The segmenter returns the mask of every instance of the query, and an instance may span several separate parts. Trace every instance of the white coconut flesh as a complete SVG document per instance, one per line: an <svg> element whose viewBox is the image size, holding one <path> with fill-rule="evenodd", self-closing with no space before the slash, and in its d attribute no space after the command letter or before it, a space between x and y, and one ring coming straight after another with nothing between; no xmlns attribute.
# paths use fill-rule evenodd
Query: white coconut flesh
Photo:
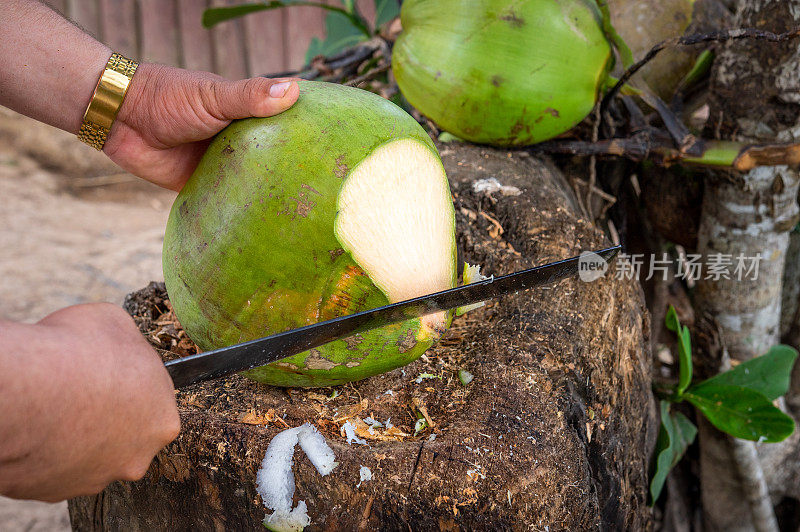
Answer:
<svg viewBox="0 0 800 532"><path fill-rule="evenodd" d="M401 139L381 145L349 173L340 192L335 230L342 245L392 303L451 288L454 276L454 223L452 201L444 169L438 158L426 145L411 139ZM444 330L445 312L423 317L423 324L433 330Z"/></svg>
<svg viewBox="0 0 800 532"><path fill-rule="evenodd" d="M295 490L295 482L292 469L295 446L299 444L313 465L322 476L329 474L337 465L333 451L328 445L323 435L319 433L313 425L307 423L302 426L285 430L274 436L269 445L256 478L256 487L265 506L274 511L263 520L265 527L274 532L300 532L311 523L305 502L301 501L292 509L292 503Z"/></svg>

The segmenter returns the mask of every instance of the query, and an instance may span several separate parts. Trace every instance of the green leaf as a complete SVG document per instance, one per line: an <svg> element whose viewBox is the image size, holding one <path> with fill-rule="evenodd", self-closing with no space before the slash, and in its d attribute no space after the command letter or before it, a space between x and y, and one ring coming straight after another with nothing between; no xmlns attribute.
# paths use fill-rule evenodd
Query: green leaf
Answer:
<svg viewBox="0 0 800 532"><path fill-rule="evenodd" d="M692 68L684 77L680 82L679 87L684 88L688 87L697 81L709 71L714 59L714 53L709 49L702 51L698 57Z"/></svg>
<svg viewBox="0 0 800 532"><path fill-rule="evenodd" d="M608 7L607 0L597 0L596 3L602 15L602 25L605 35L618 51L624 68L630 67L633 63L633 57L630 49L622 37L618 33L611 22L610 12Z"/></svg>
<svg viewBox="0 0 800 532"><path fill-rule="evenodd" d="M331 56L344 50L367 39L368 35L365 36L359 27L354 24L352 18L337 12L330 12L325 19L326 35L324 40L313 38L306 53L306 64L318 55Z"/></svg>
<svg viewBox="0 0 800 532"><path fill-rule="evenodd" d="M666 327L677 334L678 338L679 366L679 381L676 392L679 396L688 388L692 378L691 336L688 327L681 325L677 316L677 312L673 306L670 304L666 314L665 323Z"/></svg>
<svg viewBox="0 0 800 532"><path fill-rule="evenodd" d="M386 23L400 15L400 8L398 0L374 0L375 2L376 13L375 20L375 26L376 30Z"/></svg>
<svg viewBox="0 0 800 532"><path fill-rule="evenodd" d="M727 385L744 387L760 393L772 401L785 394L789 389L792 369L798 355L795 349L786 345L775 345L766 354L749 360L724 373L712 377L692 387L689 391L700 390L707 386Z"/></svg>
<svg viewBox="0 0 800 532"><path fill-rule="evenodd" d="M270 1L246 3L233 6L215 7L204 10L202 18L203 27L209 28L219 23L259 11L296 6L312 6L327 10L332 13L338 13L350 20L353 26L357 28L368 39L371 35L369 29L361 17L353 11L349 12L341 7L307 0L270 0Z"/></svg>
<svg viewBox="0 0 800 532"><path fill-rule="evenodd" d="M684 393L683 397L700 410L712 424L720 430L738 438L755 441L764 441L770 443L779 442L791 435L795 428L793 419L774 406L763 394L748 388L728 385L705 385Z"/></svg>
<svg viewBox="0 0 800 532"><path fill-rule="evenodd" d="M666 401L660 401L661 419L661 425L657 440L655 465L650 485L650 504L653 505L659 497L665 483L669 471L678 463L688 447L695 439L697 432L696 426L680 412L670 413L670 403Z"/></svg>
<svg viewBox="0 0 800 532"><path fill-rule="evenodd" d="M319 2L312 2L300 0L274 0L270 1L245 3L232 6L216 7L206 9L202 16L202 23L204 27L209 28L219 23L246 15L255 12L298 5L311 5L325 8L326 6Z"/></svg>

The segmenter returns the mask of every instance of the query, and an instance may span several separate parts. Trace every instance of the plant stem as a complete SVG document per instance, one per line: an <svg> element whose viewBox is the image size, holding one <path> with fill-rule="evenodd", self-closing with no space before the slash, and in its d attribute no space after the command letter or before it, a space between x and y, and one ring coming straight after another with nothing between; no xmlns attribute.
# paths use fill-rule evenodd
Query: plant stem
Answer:
<svg viewBox="0 0 800 532"><path fill-rule="evenodd" d="M772 32L754 28L739 28L740 29L714 31L709 33L689 35L666 40L657 44L640 60L627 69L616 84L604 97L602 103L602 109L606 108L609 101L615 96L622 86L626 84L630 78L664 49L680 46L693 45L708 42L723 42L741 39L749 39L766 40L772 42L782 42L800 36L800 28L777 34Z"/></svg>
<svg viewBox="0 0 800 532"><path fill-rule="evenodd" d="M739 439L732 437L728 437L731 449L732 456L741 480L742 488L746 495L751 509L753 526L757 532L779 532L779 527L773 509L765 476L759 460L754 442Z"/></svg>

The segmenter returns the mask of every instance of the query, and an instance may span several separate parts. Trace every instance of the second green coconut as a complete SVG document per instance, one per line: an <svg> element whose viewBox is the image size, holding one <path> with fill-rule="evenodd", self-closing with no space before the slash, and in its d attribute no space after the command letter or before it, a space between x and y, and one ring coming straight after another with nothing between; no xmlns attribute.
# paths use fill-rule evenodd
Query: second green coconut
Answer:
<svg viewBox="0 0 800 532"><path fill-rule="evenodd" d="M405 0L401 12L402 32L393 49L393 71L400 89L409 102L445 130L468 141L503 146L527 145L552 138L574 127L590 113L612 65L611 47L603 31L602 16L594 0Z"/></svg>

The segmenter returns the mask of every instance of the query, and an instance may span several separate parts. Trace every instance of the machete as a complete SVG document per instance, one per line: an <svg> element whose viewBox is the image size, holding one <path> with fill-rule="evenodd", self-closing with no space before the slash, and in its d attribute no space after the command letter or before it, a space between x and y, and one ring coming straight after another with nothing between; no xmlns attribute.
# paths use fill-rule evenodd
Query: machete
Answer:
<svg viewBox="0 0 800 532"><path fill-rule="evenodd" d="M357 313L290 330L262 338L169 361L165 365L177 389L204 381L215 379L270 363L347 336L399 322L496 298L502 295L552 283L577 274L581 265L594 263L595 271L601 258L608 264L622 247L618 245L601 250L582 255L497 277L492 277L466 285Z"/></svg>

